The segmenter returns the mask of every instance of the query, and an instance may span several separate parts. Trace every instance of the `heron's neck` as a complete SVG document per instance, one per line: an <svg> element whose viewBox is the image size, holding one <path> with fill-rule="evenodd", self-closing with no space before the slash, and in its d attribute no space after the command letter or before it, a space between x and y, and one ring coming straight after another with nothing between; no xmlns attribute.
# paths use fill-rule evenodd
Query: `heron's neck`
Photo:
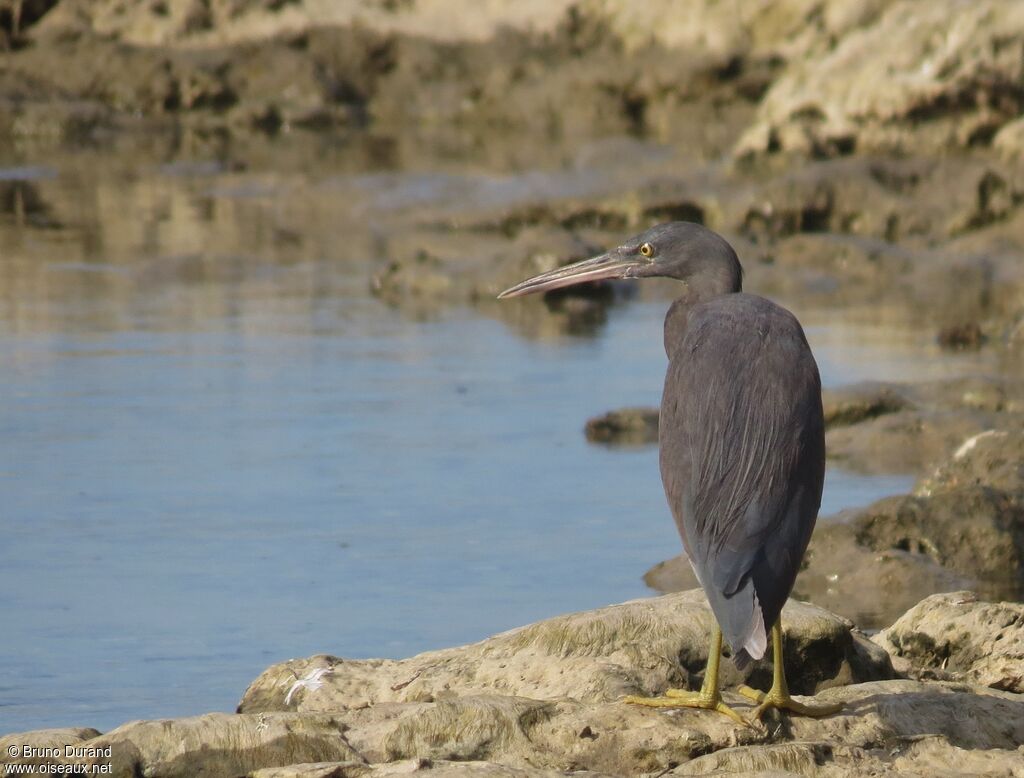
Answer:
<svg viewBox="0 0 1024 778"><path fill-rule="evenodd" d="M683 294L672 303L666 315L664 326L664 344L667 356L671 359L673 344L682 343L688 324L689 314L693 307L705 301L725 294L738 293L742 290L742 271L738 263L733 267L723 267L721 272L702 274L700 278L687 282Z"/></svg>

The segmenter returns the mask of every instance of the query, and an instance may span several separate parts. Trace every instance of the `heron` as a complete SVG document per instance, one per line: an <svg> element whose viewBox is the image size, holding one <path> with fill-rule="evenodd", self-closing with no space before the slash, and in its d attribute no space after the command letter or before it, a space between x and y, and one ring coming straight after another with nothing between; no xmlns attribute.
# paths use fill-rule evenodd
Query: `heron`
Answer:
<svg viewBox="0 0 1024 778"><path fill-rule="evenodd" d="M499 294L499 299L549 291L576 284L607 279L671 278L684 283L683 294L670 305L664 323L664 347L669 361L661 403L659 427L660 467L664 490L685 550L716 619L703 682L700 691L668 689L662 697L627 697L626 702L660 708L698 708L714 710L744 724L749 722L723 701L718 683L723 634L732 649L733 662L741 671L766 654L770 635L773 661L773 683L766 693L742 685L738 691L755 702L754 720L772 708L815 717L836 713L842 705L803 704L790 697L784 671L780 613L790 593L815 524L820 505L825 469L824 425L819 371L799 321L791 312L766 298L742 292L743 271L735 250L723 237L697 223L677 221L656 225L603 254L529 278Z"/></svg>

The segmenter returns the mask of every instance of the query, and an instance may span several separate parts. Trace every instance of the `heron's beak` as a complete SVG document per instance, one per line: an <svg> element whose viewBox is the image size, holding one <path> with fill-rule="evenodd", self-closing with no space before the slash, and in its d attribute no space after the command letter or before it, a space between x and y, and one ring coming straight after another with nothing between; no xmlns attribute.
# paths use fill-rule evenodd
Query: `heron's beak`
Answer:
<svg viewBox="0 0 1024 778"><path fill-rule="evenodd" d="M538 292L544 292L576 284L607 279L630 278L632 269L650 263L634 256L625 256L617 249L604 254L544 273L521 282L499 294L498 299L510 298Z"/></svg>

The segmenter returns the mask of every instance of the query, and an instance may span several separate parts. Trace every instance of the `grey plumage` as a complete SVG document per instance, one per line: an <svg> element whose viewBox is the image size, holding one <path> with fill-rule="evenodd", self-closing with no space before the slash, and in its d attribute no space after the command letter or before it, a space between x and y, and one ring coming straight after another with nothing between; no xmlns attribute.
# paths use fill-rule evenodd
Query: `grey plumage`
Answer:
<svg viewBox="0 0 1024 778"><path fill-rule="evenodd" d="M763 298L744 294L727 294L694 304L674 304L666 319L666 342L670 360L660 409L660 464L666 495L692 565L703 586L739 667L762 656L767 644L767 629L775 622L792 587L817 516L824 477L824 429L818 371L799 323L788 311Z"/></svg>

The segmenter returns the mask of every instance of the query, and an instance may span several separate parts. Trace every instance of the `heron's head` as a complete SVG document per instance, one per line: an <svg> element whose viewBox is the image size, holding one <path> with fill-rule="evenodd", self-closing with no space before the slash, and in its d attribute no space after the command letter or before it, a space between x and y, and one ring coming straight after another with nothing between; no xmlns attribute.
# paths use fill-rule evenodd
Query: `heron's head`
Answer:
<svg viewBox="0 0 1024 778"><path fill-rule="evenodd" d="M667 277L685 282L702 296L741 291L742 270L735 251L721 236L703 226L689 222L668 222L653 227L629 239L621 245L601 255L530 278L502 292L499 299L552 290L584 282L621 278Z"/></svg>

